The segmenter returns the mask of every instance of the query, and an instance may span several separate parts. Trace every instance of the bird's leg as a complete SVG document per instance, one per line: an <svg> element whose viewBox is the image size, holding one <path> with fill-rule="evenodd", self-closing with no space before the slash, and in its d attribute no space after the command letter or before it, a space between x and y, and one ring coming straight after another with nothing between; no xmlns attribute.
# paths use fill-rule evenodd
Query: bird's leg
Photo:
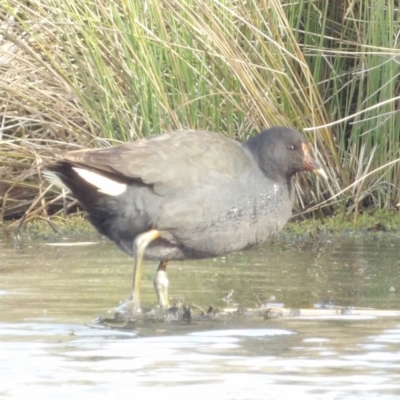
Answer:
<svg viewBox="0 0 400 400"><path fill-rule="evenodd" d="M165 309L169 308L168 289L169 283L166 270L168 261L164 260L161 260L155 273L153 279L153 284L159 300L159 304L161 309Z"/></svg>
<svg viewBox="0 0 400 400"><path fill-rule="evenodd" d="M132 307L134 312L140 312L140 292L142 269L143 259L146 247L154 240L158 238L160 235L159 231L155 230L151 230L137 236L134 241L133 246L134 263L133 278L133 284L131 298Z"/></svg>

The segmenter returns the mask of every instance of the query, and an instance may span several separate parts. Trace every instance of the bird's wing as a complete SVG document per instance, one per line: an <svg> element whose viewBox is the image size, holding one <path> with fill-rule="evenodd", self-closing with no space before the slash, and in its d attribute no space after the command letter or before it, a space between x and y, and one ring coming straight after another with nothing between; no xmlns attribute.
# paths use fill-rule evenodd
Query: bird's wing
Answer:
<svg viewBox="0 0 400 400"><path fill-rule="evenodd" d="M64 158L79 167L93 170L99 173L104 172L110 177L123 181L136 180L152 186L157 194L162 195L200 188L212 182L214 186L219 184L224 185L231 181L237 181L243 175L243 171L249 168L252 162L239 143L224 136L212 132L202 131L176 131L105 149L76 151L67 153Z"/></svg>

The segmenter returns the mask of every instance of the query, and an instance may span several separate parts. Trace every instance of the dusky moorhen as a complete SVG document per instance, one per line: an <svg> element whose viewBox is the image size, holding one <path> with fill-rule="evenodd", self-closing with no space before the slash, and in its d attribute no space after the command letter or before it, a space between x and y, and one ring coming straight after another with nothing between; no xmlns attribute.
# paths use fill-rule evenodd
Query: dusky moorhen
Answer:
<svg viewBox="0 0 400 400"><path fill-rule="evenodd" d="M326 174L311 156L302 134L298 131L283 127L274 127L264 131L242 144L225 136L211 132L186 130L167 133L108 148L67 152L64 158L47 167L50 178L64 184L75 196L86 210L90 221L99 232L113 241L123 250L134 257L133 289L129 302L132 311L140 311L140 291L142 259L160 259L153 281L162 308L168 308L168 282L166 270L168 260L199 259L213 257L254 246L265 241L272 235L280 231L290 217L294 196L292 176L299 171L312 171L326 178Z"/></svg>

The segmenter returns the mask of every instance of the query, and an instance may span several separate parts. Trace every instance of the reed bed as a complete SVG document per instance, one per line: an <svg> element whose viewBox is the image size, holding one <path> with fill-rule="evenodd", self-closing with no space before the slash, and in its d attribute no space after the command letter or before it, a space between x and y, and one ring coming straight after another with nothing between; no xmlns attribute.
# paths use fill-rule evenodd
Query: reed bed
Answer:
<svg viewBox="0 0 400 400"><path fill-rule="evenodd" d="M297 212L317 210L319 216L334 213L355 215L369 208L393 208L399 197L400 122L398 117L400 60L399 55L399 5L397 1L368 0L347 2L264 0L139 0L106 2L101 0L39 0L35 2L5 0L0 6L0 221L16 218L15 227L32 218L47 218L47 212L59 213L76 206L73 200L63 201L63 196L42 179L41 168L60 152L69 149L107 146L153 134L184 128L209 129L242 140L269 126L282 125L304 130L329 177L326 183L310 177L302 177L295 182L299 200L296 205Z"/></svg>

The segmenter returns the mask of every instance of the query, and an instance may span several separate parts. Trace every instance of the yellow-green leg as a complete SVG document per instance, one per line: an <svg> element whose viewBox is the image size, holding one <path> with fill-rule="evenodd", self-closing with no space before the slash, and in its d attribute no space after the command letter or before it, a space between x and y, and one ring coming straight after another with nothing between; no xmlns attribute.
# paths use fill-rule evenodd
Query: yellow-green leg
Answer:
<svg viewBox="0 0 400 400"><path fill-rule="evenodd" d="M140 305L140 291L141 283L142 269L143 259L146 247L154 240L160 237L160 232L156 230L152 230L139 235L135 239L133 245L134 262L133 279L133 284L131 297L131 301L132 307L134 312L140 312L141 308Z"/></svg>
<svg viewBox="0 0 400 400"><path fill-rule="evenodd" d="M154 275L153 280L154 287L158 297L159 301L160 308L165 309L169 308L168 287L169 283L166 270L168 261L162 260L159 264L157 269Z"/></svg>

